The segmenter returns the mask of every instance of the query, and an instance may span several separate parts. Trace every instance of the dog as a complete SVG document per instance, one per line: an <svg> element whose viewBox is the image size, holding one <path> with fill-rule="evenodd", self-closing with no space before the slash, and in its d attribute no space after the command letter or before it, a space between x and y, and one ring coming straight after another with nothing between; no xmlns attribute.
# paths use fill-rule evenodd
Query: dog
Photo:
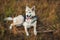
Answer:
<svg viewBox="0 0 60 40"><path fill-rule="evenodd" d="M3 20L12 20L13 21L9 28L11 30L14 25L18 26L23 25L25 29L26 35L29 36L28 30L26 30L32 26L34 27L34 35L37 35L36 26L37 22L37 18L35 14L35 6L34 6L31 8L30 9L27 5L26 7L26 11L25 9L26 13L25 17L22 15L18 15L18 16L13 18L11 17L6 18Z"/></svg>

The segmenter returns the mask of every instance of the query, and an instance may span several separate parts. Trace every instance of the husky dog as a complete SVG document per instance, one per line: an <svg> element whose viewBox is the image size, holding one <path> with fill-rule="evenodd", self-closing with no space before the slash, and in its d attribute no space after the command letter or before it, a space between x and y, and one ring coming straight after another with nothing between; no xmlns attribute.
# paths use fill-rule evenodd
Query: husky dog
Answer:
<svg viewBox="0 0 60 40"><path fill-rule="evenodd" d="M26 11L25 9L26 13L25 17L22 15L21 15L18 16L13 18L9 17L4 19L7 20L13 20L13 22L10 26L9 29L13 29L11 28L15 25L18 26L19 25L23 25L25 29L26 35L29 36L29 34L27 30L28 27L29 29L32 25L34 28L34 34L37 35L36 27L37 21L37 19L35 15L35 6L34 6L31 8L30 9L27 5L26 7Z"/></svg>
<svg viewBox="0 0 60 40"><path fill-rule="evenodd" d="M35 13L35 6L34 6L31 8L30 9L27 5L26 7L26 18L23 24L24 27L26 32L27 36L29 36L29 34L27 30L28 27L29 29L32 25L34 28L34 34L37 35L36 27L37 21L37 19Z"/></svg>

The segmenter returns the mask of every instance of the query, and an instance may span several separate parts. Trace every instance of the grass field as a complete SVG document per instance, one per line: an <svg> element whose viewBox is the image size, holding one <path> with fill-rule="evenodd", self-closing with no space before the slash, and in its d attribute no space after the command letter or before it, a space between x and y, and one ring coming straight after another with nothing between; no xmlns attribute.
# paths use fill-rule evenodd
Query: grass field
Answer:
<svg viewBox="0 0 60 40"><path fill-rule="evenodd" d="M0 40L60 40L60 0L0 0ZM35 6L35 9L36 15L38 18L37 29L38 33L37 36L34 36L33 32L33 28L30 28L29 30L30 36L27 37L25 34L25 31L23 26L18 28L17 27L13 27L13 29L11 30L8 29L10 24L13 22L11 21L4 21L4 18L9 17L9 16L14 17L20 15L25 15L25 8L27 4L29 7ZM51 31L50 32L50 30L51 30Z"/></svg>

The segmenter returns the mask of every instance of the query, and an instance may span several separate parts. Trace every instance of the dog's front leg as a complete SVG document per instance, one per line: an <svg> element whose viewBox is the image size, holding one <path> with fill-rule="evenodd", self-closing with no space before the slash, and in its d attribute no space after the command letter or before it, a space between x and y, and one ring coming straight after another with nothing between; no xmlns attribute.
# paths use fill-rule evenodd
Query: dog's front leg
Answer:
<svg viewBox="0 0 60 40"><path fill-rule="evenodd" d="M25 25L25 31L27 36L29 36L29 34L27 30L27 27Z"/></svg>
<svg viewBox="0 0 60 40"><path fill-rule="evenodd" d="M34 35L37 35L36 24L35 22L34 27Z"/></svg>
<svg viewBox="0 0 60 40"><path fill-rule="evenodd" d="M29 36L29 34L27 30L28 26L26 25L28 25L27 22L24 22L23 25L25 29L26 35Z"/></svg>
<svg viewBox="0 0 60 40"><path fill-rule="evenodd" d="M34 26L34 34L37 35L36 26Z"/></svg>

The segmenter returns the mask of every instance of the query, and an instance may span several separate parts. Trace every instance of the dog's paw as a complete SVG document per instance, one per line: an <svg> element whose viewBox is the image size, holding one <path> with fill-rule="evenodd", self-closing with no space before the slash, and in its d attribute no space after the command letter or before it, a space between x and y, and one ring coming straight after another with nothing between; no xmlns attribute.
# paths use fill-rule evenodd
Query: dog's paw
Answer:
<svg viewBox="0 0 60 40"><path fill-rule="evenodd" d="M9 27L10 31L12 28L13 27Z"/></svg>
<svg viewBox="0 0 60 40"><path fill-rule="evenodd" d="M28 36L29 36L29 34L25 34Z"/></svg>

